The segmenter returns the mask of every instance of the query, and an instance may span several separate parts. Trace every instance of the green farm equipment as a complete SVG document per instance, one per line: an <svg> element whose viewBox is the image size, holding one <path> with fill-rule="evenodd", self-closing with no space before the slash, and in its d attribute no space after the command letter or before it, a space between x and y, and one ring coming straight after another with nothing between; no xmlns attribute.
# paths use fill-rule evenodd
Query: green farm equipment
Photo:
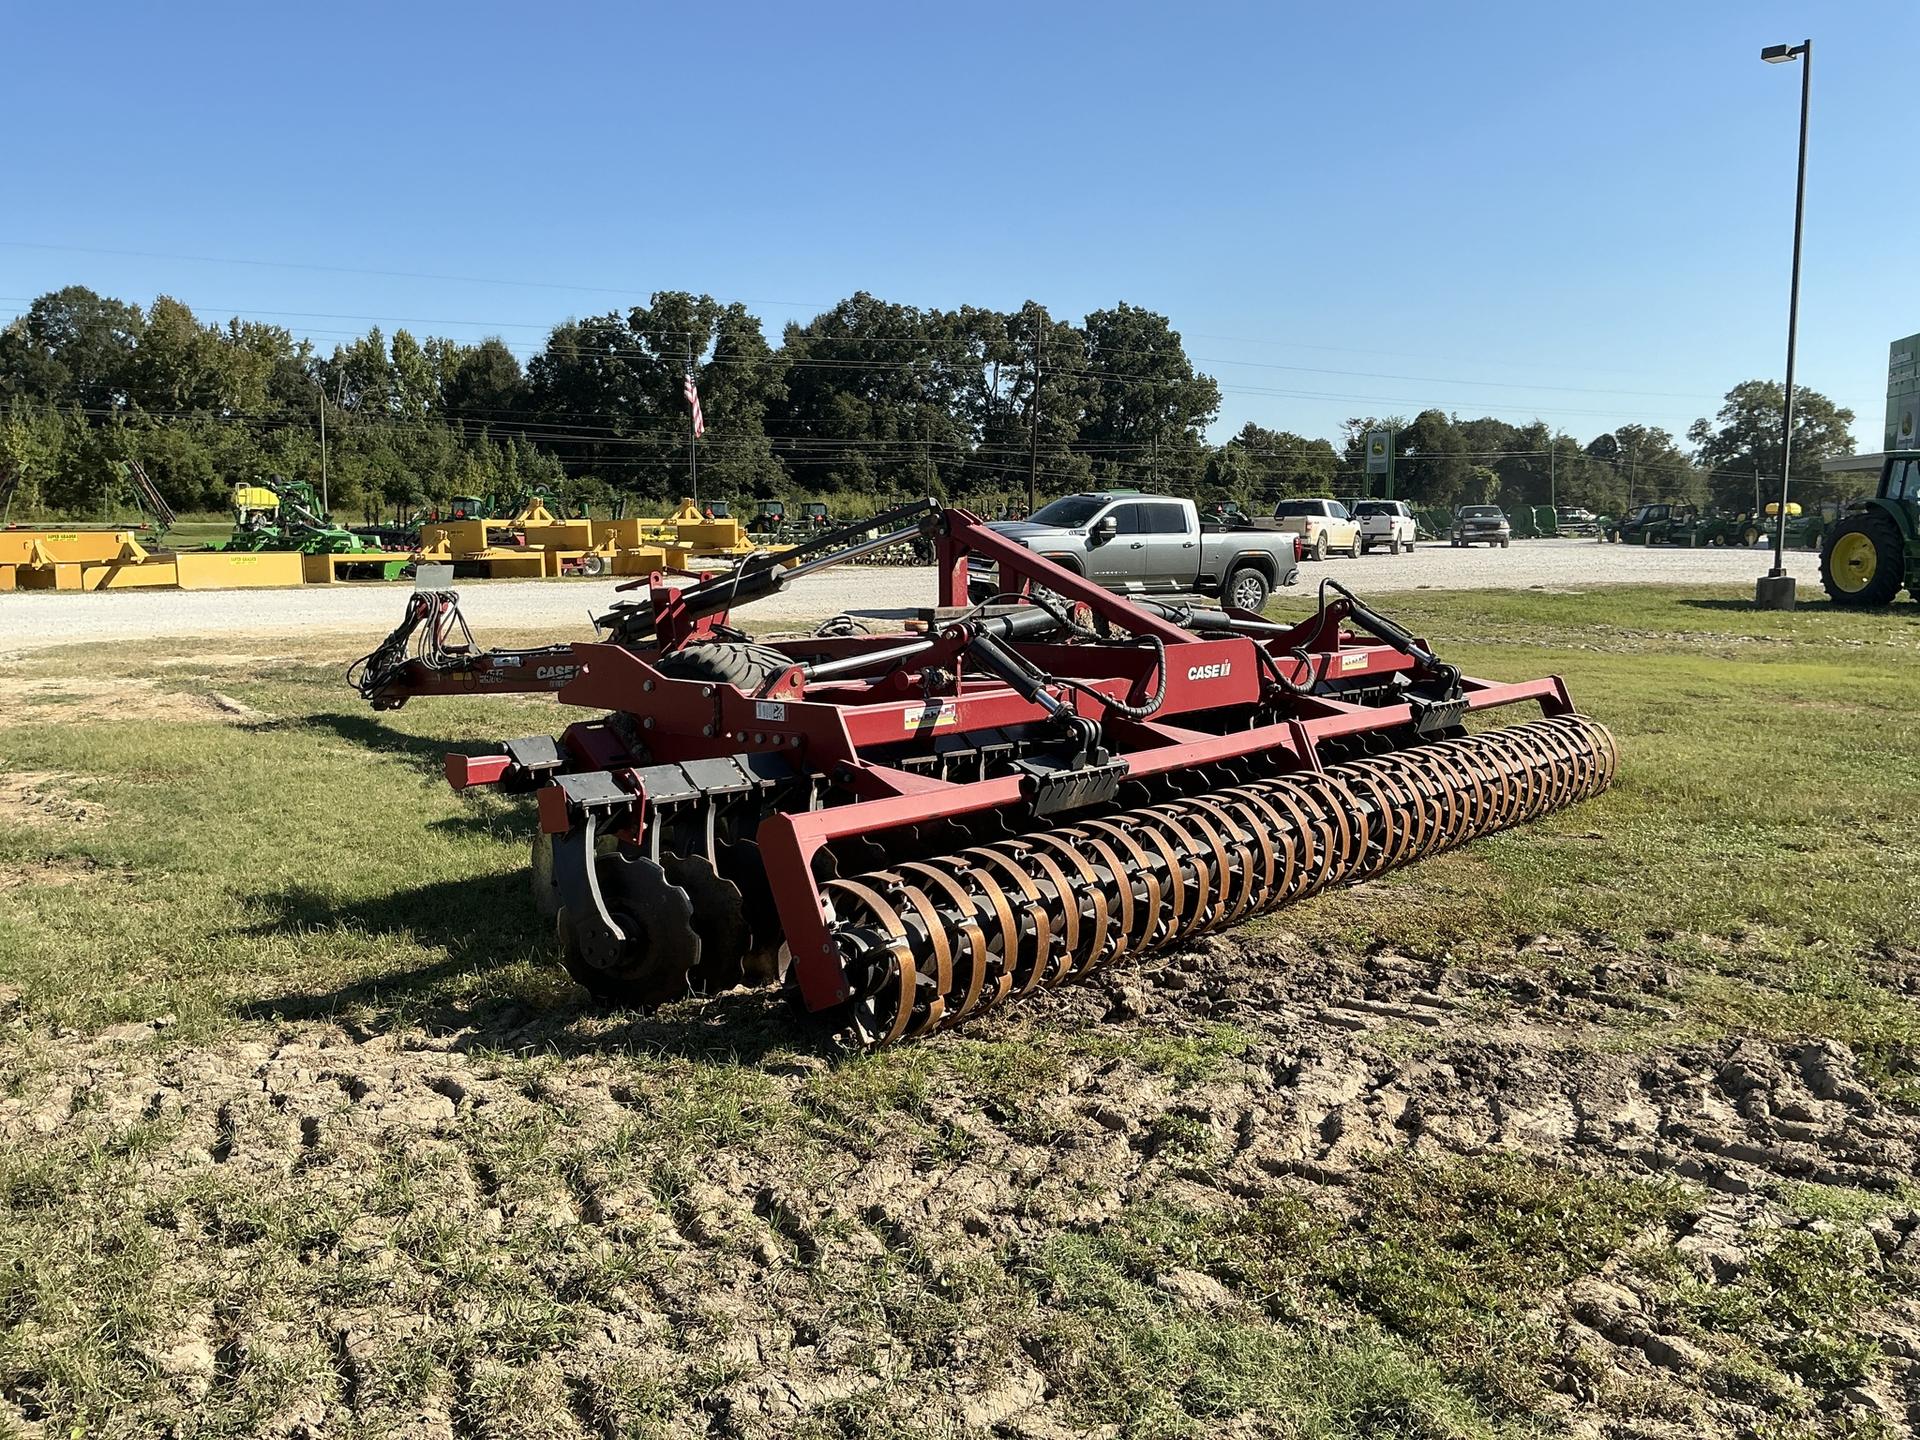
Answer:
<svg viewBox="0 0 1920 1440"><path fill-rule="evenodd" d="M1785 544L1790 548L1821 549L1837 518L1817 511L1807 514L1797 502L1790 502L1787 508ZM1727 523L1727 543L1745 547L1772 543L1780 512L1778 501L1765 506L1763 510L1745 512Z"/></svg>
<svg viewBox="0 0 1920 1440"><path fill-rule="evenodd" d="M367 565L379 565L381 578L398 578L408 565L407 557L385 549L379 536L364 535L335 524L309 483L275 476L235 488L233 500L235 527L229 538L208 548L228 552L296 552L304 555L367 556Z"/></svg>
<svg viewBox="0 0 1920 1440"><path fill-rule="evenodd" d="M1557 536L1591 538L1600 534L1601 517L1583 507L1562 506L1555 510L1554 531Z"/></svg>
<svg viewBox="0 0 1920 1440"><path fill-rule="evenodd" d="M1848 506L1828 532L1821 556L1821 578L1831 602L1842 607L1862 607L1888 604L1903 588L1920 600L1920 450L1887 453L1875 497Z"/></svg>
<svg viewBox="0 0 1920 1440"><path fill-rule="evenodd" d="M1619 543L1661 544L1687 548L1747 544L1756 522L1750 517L1730 515L1720 511L1670 503L1655 503L1636 507L1618 520L1601 519L1597 524L1601 540Z"/></svg>

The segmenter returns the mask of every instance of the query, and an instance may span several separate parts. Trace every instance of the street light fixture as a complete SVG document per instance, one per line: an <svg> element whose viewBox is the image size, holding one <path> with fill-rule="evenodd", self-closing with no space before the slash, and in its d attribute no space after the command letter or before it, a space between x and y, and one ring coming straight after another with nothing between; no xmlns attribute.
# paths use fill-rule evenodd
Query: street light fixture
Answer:
<svg viewBox="0 0 1920 1440"><path fill-rule="evenodd" d="M1784 404L1780 499L1776 526L1774 564L1769 573L1756 581L1755 604L1760 608L1789 609L1795 604L1795 583L1784 568L1784 539L1787 520L1794 402L1794 376L1803 225L1812 42L1810 38L1795 47L1783 44L1764 47L1760 58L1767 63L1778 64L1799 60L1802 65L1802 85Z"/></svg>

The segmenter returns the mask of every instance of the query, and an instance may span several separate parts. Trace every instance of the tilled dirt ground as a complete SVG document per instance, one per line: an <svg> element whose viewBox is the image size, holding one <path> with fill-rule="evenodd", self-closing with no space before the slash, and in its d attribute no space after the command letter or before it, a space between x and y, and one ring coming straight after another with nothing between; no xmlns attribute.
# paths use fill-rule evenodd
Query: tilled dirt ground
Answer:
<svg viewBox="0 0 1920 1440"><path fill-rule="evenodd" d="M1665 1034L1660 967L1598 949L1524 954L1508 969L1448 967L1387 953L1340 965L1285 931L1221 939L1013 1009L913 1050L847 1059L766 995L738 992L641 1018L485 1002L377 1022L260 1019L213 1045L175 1045L164 1021L81 1038L12 1020L21 1069L0 1099L0 1148L84 1177L89 1154L118 1166L111 1188L47 1197L85 1251L141 1245L134 1273L164 1290L145 1334L131 1328L124 1433L191 1433L196 1414L277 1436L681 1435L1163 1433L1105 1412L1085 1380L1101 1346L1140 1342L1060 1327L1075 1293L1059 1271L1061 1245L1121 1235L1144 1214L1177 1211L1212 1234L1286 1198L1331 1236L1368 1221L1383 1166L1514 1161L1663 1191L1672 1201L1596 1264L1555 1273L1513 1323L1533 1333L1530 1422L1546 1432L1609 1435L1904 1434L1920 1417L1920 1216L1913 1211L1920 1120L1878 1101L1853 1052L1831 1040L1690 1042ZM1133 1275L1157 1331L1191 1322L1246 1336L1349 1332L1367 1319L1346 1294L1252 1284L1249 1258L1165 1244ZM34 1330L6 1342L0 1420L33 1435L58 1409L60 1334ZM1828 1334L1787 1300L1786 1263L1813 1250L1859 1294ZM1288 1424L1225 1399L1203 1426L1210 1435L1291 1433ZM1791 1200L1826 1188L1870 1202L1835 1219ZM1381 1411L1379 1433L1469 1433ZM1822 1360L1835 1345L1863 1347L1862 1378ZM76 1330L105 1313L107 1298L74 1297ZM98 1284L98 1260L72 1259L66 1281ZM1747 1311L1700 1302L1739 1294Z"/></svg>

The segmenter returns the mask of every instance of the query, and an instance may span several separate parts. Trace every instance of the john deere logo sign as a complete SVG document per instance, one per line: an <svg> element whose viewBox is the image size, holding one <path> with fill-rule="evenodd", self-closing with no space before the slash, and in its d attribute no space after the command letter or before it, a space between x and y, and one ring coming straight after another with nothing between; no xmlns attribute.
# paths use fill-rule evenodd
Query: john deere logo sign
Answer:
<svg viewBox="0 0 1920 1440"><path fill-rule="evenodd" d="M1382 429L1367 432L1366 441L1366 472L1371 475L1388 473L1390 466L1390 441L1389 432Z"/></svg>
<svg viewBox="0 0 1920 1440"><path fill-rule="evenodd" d="M1890 349L1885 430L1883 449L1912 449L1920 442L1920 435L1916 434L1916 415L1920 413L1920 334L1893 341Z"/></svg>

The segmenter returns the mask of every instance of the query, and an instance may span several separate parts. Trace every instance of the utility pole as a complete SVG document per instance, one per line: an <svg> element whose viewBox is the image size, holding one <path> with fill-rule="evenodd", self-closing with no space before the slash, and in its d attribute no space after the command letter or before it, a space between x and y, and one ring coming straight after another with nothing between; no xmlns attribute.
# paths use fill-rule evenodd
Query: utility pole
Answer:
<svg viewBox="0 0 1920 1440"><path fill-rule="evenodd" d="M1028 497L1028 513L1029 519L1037 508L1037 442L1044 332L1040 318L1036 313L1034 324L1034 367L1032 391L1030 404Z"/></svg>
<svg viewBox="0 0 1920 1440"><path fill-rule="evenodd" d="M317 386L322 477L322 509L324 513L330 513L328 474L328 449L325 420L326 416L326 401L323 384Z"/></svg>
<svg viewBox="0 0 1920 1440"><path fill-rule="evenodd" d="M1550 436L1549 441L1550 473L1550 508L1555 509L1557 519L1557 451L1556 436Z"/></svg>

